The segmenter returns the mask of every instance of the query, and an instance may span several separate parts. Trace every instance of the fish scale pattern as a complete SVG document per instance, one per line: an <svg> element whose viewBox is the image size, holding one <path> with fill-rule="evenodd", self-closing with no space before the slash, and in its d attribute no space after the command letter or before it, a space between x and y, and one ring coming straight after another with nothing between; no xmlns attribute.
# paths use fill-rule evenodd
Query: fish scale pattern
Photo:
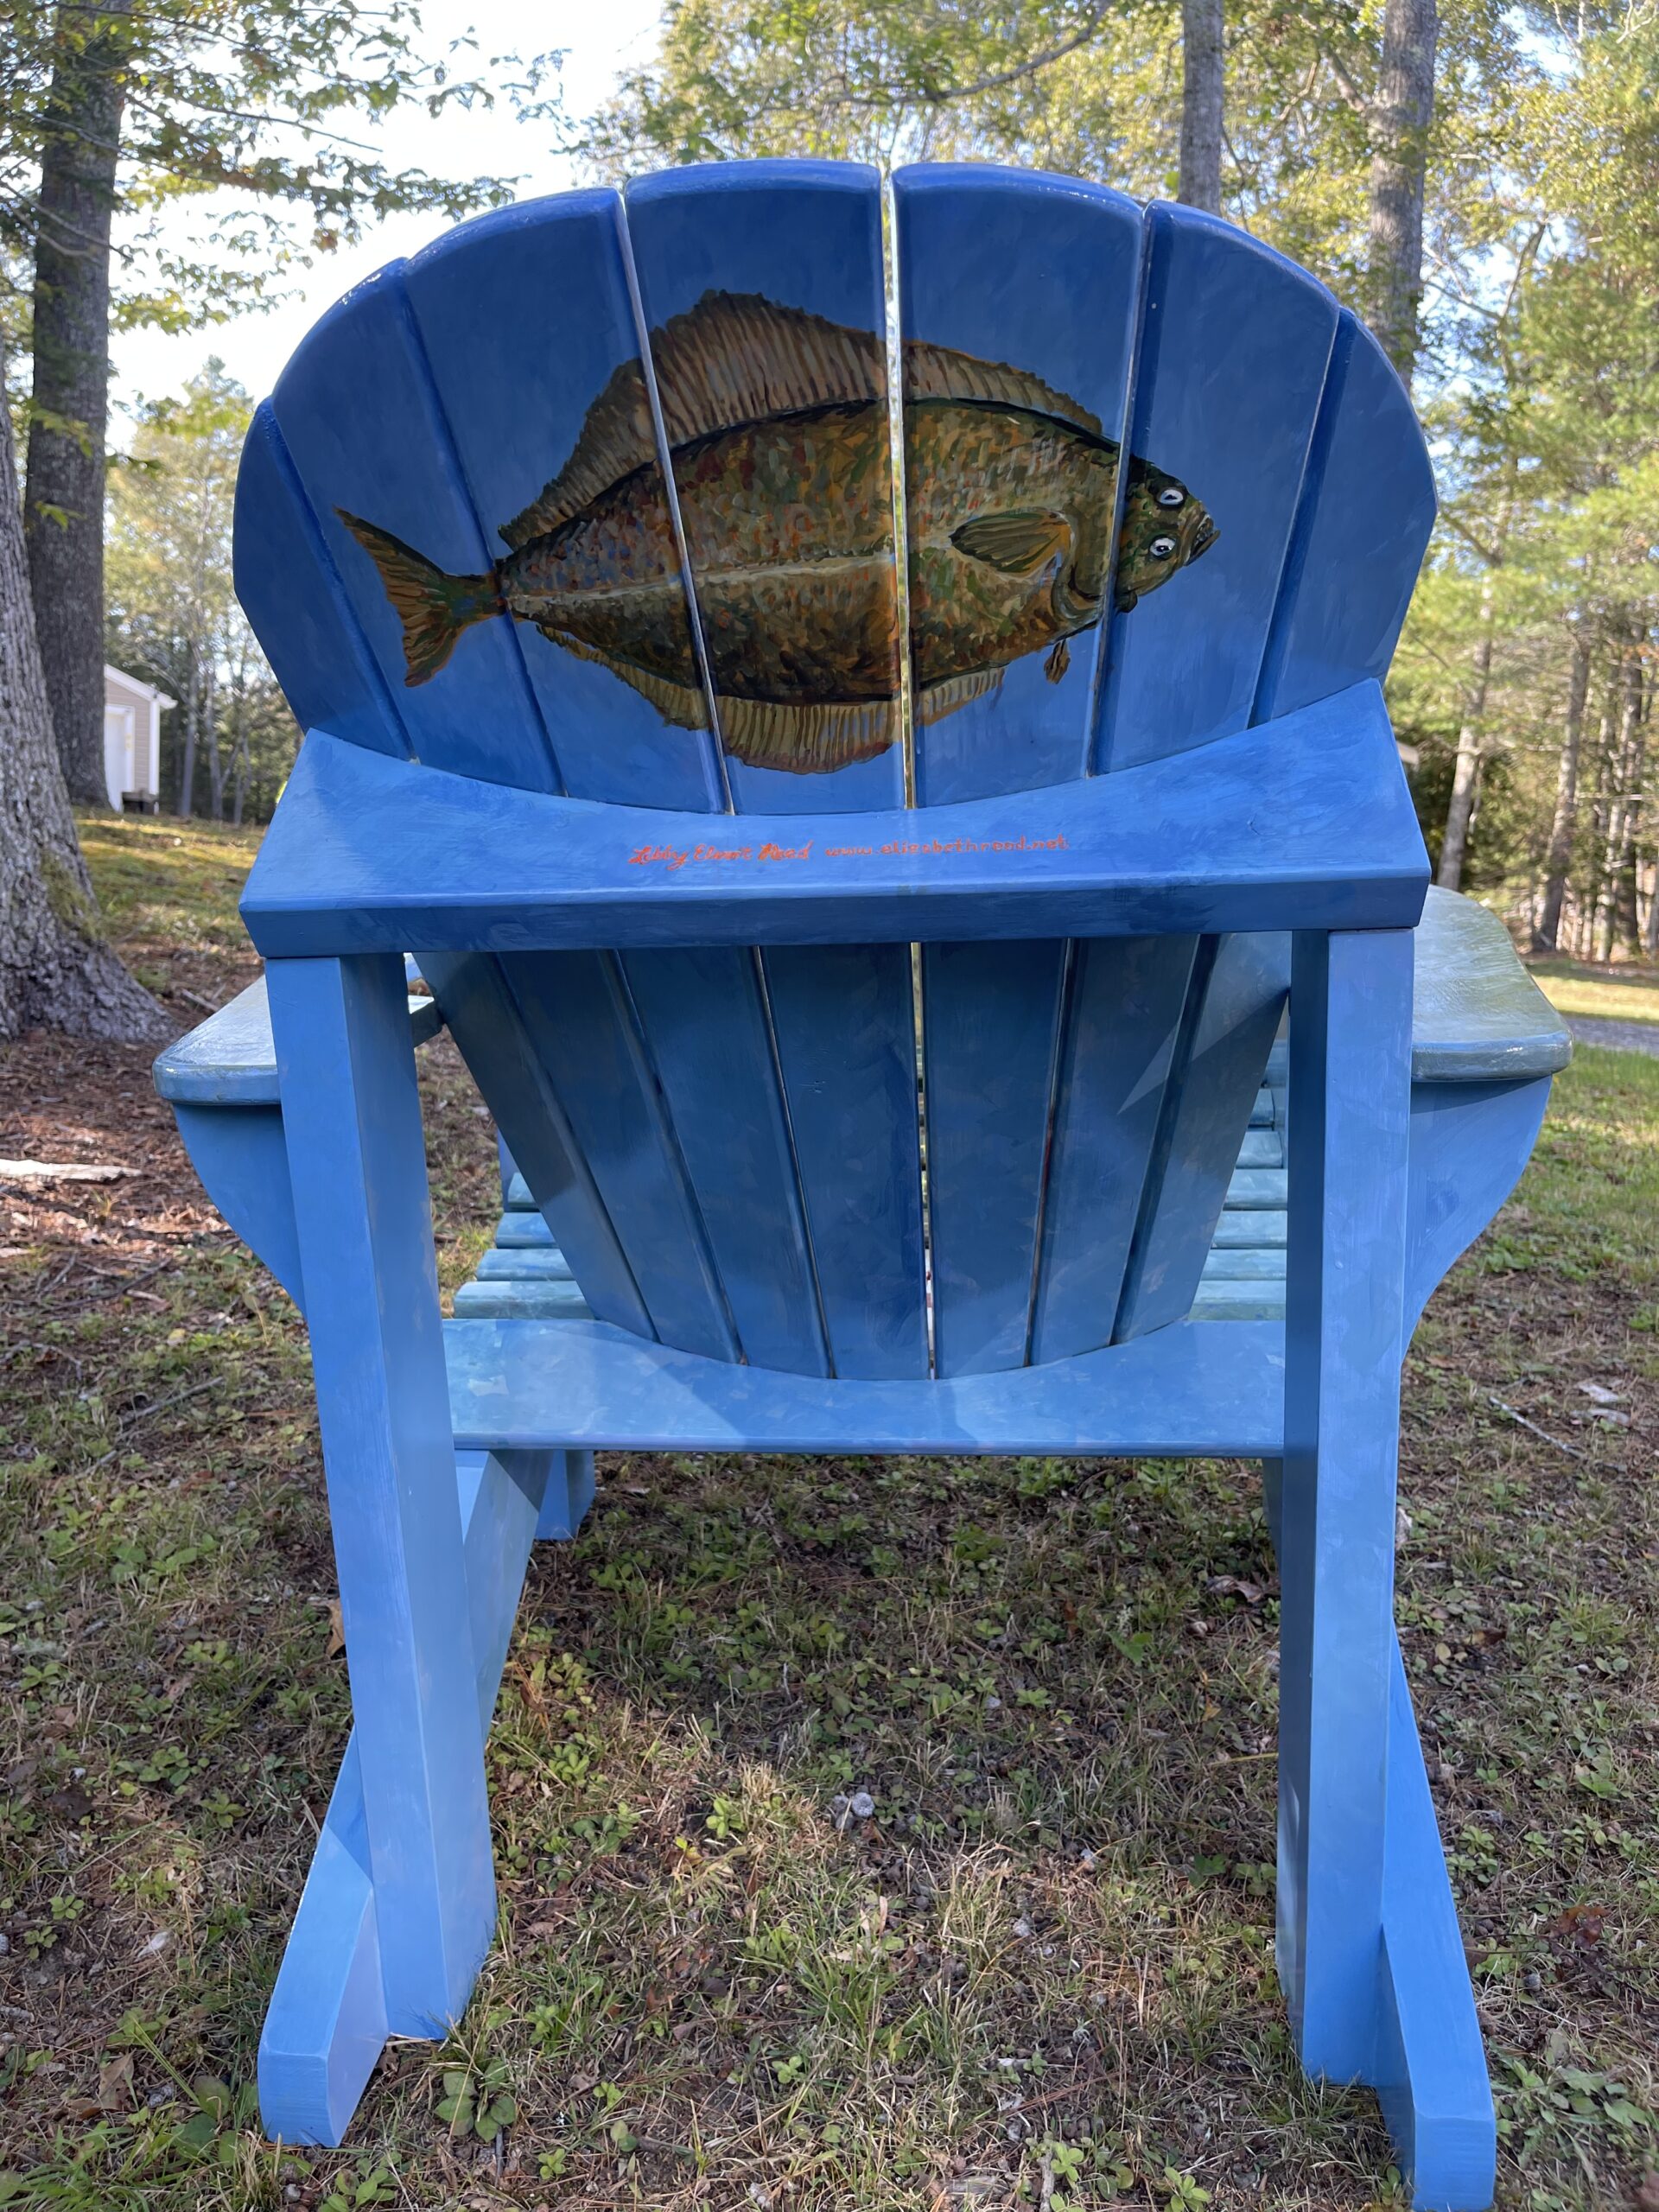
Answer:
<svg viewBox="0 0 1659 2212"><path fill-rule="evenodd" d="M859 850L861 819L1103 774L1203 745L1385 671L1433 520L1432 477L1408 399L1370 336L1306 274L1226 225L1071 179L947 164L899 171L887 211L873 170L814 162L720 165L496 211L347 294L303 344L251 429L237 497L237 588L301 723L453 773L623 808L706 814L708 858L744 849L744 815L797 816L800 836ZM1018 1366L1147 1332L1262 1280L1215 1240L1287 995L1282 942L1198 938L912 947L899 944L456 957L426 963L456 1035L591 1311L683 1348L798 1372L882 1378Z"/></svg>

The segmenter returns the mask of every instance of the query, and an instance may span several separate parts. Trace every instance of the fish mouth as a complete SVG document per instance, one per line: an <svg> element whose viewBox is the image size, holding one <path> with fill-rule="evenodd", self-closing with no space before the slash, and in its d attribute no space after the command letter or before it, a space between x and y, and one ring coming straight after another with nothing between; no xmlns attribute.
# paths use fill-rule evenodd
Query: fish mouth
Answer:
<svg viewBox="0 0 1659 2212"><path fill-rule="evenodd" d="M1189 564L1198 558L1214 544L1219 535L1218 529L1213 519L1206 513L1194 533L1192 545L1187 557Z"/></svg>

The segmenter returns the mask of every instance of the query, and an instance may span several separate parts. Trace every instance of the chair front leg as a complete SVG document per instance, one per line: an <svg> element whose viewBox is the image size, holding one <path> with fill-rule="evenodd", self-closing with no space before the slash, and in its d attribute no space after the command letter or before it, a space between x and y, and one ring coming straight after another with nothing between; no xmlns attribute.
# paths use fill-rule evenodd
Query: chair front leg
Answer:
<svg viewBox="0 0 1659 2212"><path fill-rule="evenodd" d="M267 974L341 1604L387 2028L393 2034L442 2037L462 2012L493 1932L495 1908L483 1753L422 1125L401 960L380 956L271 961Z"/></svg>
<svg viewBox="0 0 1659 2212"><path fill-rule="evenodd" d="M1406 1237L1413 946L1409 931L1298 933L1292 984L1285 1448L1275 1507L1281 1581L1277 1957L1298 2049L1309 2072L1340 2082L1371 2077L1376 2051L1385 1845L1395 1493Z"/></svg>

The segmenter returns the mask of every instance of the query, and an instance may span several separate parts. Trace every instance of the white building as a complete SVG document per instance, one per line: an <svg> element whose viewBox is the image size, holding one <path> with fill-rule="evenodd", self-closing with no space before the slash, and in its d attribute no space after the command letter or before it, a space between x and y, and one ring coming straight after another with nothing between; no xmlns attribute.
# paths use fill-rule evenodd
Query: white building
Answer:
<svg viewBox="0 0 1659 2212"><path fill-rule="evenodd" d="M104 722L105 774L110 805L118 810L156 811L159 796L160 716L177 703L165 694L114 667L105 664Z"/></svg>

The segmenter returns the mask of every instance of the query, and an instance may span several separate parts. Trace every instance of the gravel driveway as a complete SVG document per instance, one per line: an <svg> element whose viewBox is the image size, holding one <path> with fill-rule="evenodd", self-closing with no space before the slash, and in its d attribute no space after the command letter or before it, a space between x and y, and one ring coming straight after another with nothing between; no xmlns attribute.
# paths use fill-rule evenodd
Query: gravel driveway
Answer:
<svg viewBox="0 0 1659 2212"><path fill-rule="evenodd" d="M1659 1057L1659 1024L1603 1018L1567 1016L1567 1025L1575 1040L1590 1045Z"/></svg>

